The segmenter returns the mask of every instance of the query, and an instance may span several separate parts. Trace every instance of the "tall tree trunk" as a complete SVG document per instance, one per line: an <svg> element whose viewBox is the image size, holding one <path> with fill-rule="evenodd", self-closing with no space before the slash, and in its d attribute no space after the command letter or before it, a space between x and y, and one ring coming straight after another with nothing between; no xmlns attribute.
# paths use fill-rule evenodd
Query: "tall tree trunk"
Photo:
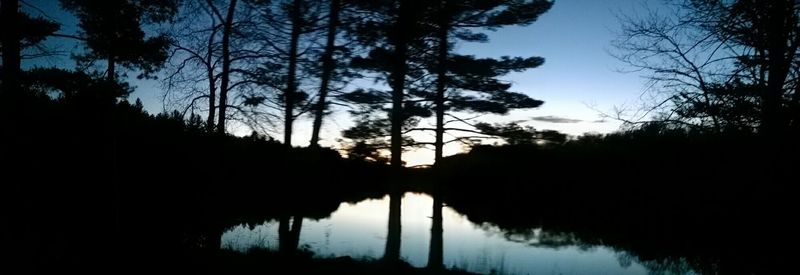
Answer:
<svg viewBox="0 0 800 275"><path fill-rule="evenodd" d="M19 0L3 0L0 3L2 7L0 23L3 25L2 38L3 52L2 58L3 66L2 89L2 93L9 97L15 95L19 92L20 58L20 37L19 28L13 27L18 25L16 22L19 16L18 10L19 8ZM13 101L6 106L14 106Z"/></svg>
<svg viewBox="0 0 800 275"><path fill-rule="evenodd" d="M214 76L212 70L209 74L209 108L206 127L207 132L212 133L214 130L214 123L216 116L216 87L214 81Z"/></svg>
<svg viewBox="0 0 800 275"><path fill-rule="evenodd" d="M394 51L392 63L392 71L390 74L392 93L391 128L391 144L390 148L391 158L391 166L393 171L398 172L402 169L402 140L403 108L405 80L407 72L407 55L408 39L405 33L409 31L410 20L409 17L411 13L411 6L408 0L400 0L400 8L393 36L392 43L394 47Z"/></svg>
<svg viewBox="0 0 800 275"><path fill-rule="evenodd" d="M292 147L292 135L293 129L295 101L297 90L297 82L296 77L299 41L299 39L303 26L303 20L301 12L301 0L294 0L292 8L291 7L292 28L290 36L290 43L287 79L287 88L284 94L285 107L284 112L284 145L288 147Z"/></svg>
<svg viewBox="0 0 800 275"><path fill-rule="evenodd" d="M231 0L226 16L225 20L223 23L222 46L222 54L223 60L222 65L220 91L219 112L219 116L217 126L217 133L224 134L226 129L226 118L227 100L230 78L230 68L231 64L230 49L230 38L232 31L232 26L234 14L236 8L237 0Z"/></svg>
<svg viewBox="0 0 800 275"><path fill-rule="evenodd" d="M206 58L205 62L207 73L208 82L209 88L209 108L206 127L208 133L213 133L214 129L214 121L216 117L216 86L213 62L213 45L217 30L216 26L216 20L212 20L212 32L209 36L207 47Z"/></svg>
<svg viewBox="0 0 800 275"><path fill-rule="evenodd" d="M400 5L391 42L394 47L394 51L391 63L392 69L390 76L392 92L392 108L390 116L391 126L391 144L390 148L393 179L399 179L402 173L402 140L403 106L405 79L407 72L407 55L408 39L406 35L412 22L410 18L412 6L408 0L400 0ZM392 262L399 261L400 256L401 216L401 205L402 193L398 187L399 182L394 182L391 187L390 200L390 210L384 260Z"/></svg>
<svg viewBox="0 0 800 275"><path fill-rule="evenodd" d="M447 0L442 0L440 8L442 12L439 16L440 21L437 35L438 43L437 64L438 62L437 75L437 83L435 100L436 126L435 149L435 174L439 175L439 166L443 156L443 147L445 103L445 94L447 86L447 78L449 46L448 36L449 32L449 17L446 10L447 4ZM434 178L433 187L433 196L431 236L429 251L428 263L427 268L437 270L443 269L444 265L443 260L443 228L442 207L441 180L438 176Z"/></svg>
<svg viewBox="0 0 800 275"><path fill-rule="evenodd" d="M321 82L318 97L318 101L316 105L311 138L310 143L310 147L318 147L319 137L326 105L326 100L329 90L330 81L333 75L335 67L333 56L335 49L335 41L337 33L337 29L339 22L339 16L341 5L340 0L330 0L329 15L329 21L327 31L327 39L325 49L322 58L322 67Z"/></svg>
<svg viewBox="0 0 800 275"><path fill-rule="evenodd" d="M769 2L768 7L769 10L767 39L768 41L768 77L766 89L763 94L762 121L762 132L769 138L773 140L780 137L782 131L785 130L785 125L782 112L782 105L784 90L784 86L791 64L791 57L787 55L788 46L787 43L789 34L794 26L793 21L793 1L787 0L778 0Z"/></svg>
<svg viewBox="0 0 800 275"><path fill-rule="evenodd" d="M29 153L16 147L16 135L19 131L16 118L19 114L18 110L24 107L18 99L20 92L19 76L20 72L20 34L17 22L18 18L19 0L0 0L0 25L2 29L0 36L3 48L2 57L2 85L0 85L0 115L5 118L3 127L0 131L0 159L4 161L2 171L9 171L2 176L8 179L0 187L0 239L3 243L4 248L14 252L5 259L9 270L23 266L19 263L26 259L27 253L26 245L20 240L20 236L25 236L25 230L19 225L23 218L23 211L19 211L21 203L24 199L19 197L24 193L20 192L22 185L21 181L15 176L21 176L25 173L18 173L23 169L15 169L18 164L18 156Z"/></svg>
<svg viewBox="0 0 800 275"><path fill-rule="evenodd" d="M443 14L440 14L439 30L437 32L438 45L437 58L437 73L436 94L434 99L436 119L435 148L435 162L437 165L443 157L443 147L445 104L445 94L447 86L447 68L449 49L449 43L448 39L449 29L449 20L444 11L447 2L443 0L442 5Z"/></svg>

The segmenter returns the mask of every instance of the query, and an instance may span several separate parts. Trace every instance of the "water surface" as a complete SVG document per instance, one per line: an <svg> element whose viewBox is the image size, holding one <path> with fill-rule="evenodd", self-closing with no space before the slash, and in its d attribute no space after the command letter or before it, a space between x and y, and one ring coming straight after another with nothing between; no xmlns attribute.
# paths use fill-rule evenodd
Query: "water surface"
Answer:
<svg viewBox="0 0 800 275"><path fill-rule="evenodd" d="M444 261L446 266L464 269L473 272L511 274L648 274L648 270L639 263L630 261L624 254L602 246L584 247L572 244L556 246L540 244L542 230L534 229L524 238L509 234L493 226L473 224L464 216L445 206L443 211L444 245ZM304 220L299 245L314 252L317 257L349 256L356 258L380 258L383 254L386 239L389 205L389 196L379 199L366 200L354 204L342 203L330 217L320 220ZM429 195L406 193L402 201L402 220L401 257L413 266L422 267L427 263L430 235L432 208L432 199ZM278 249L278 223L273 220L251 228L244 225L235 226L222 235L222 247L244 252L252 248Z"/></svg>

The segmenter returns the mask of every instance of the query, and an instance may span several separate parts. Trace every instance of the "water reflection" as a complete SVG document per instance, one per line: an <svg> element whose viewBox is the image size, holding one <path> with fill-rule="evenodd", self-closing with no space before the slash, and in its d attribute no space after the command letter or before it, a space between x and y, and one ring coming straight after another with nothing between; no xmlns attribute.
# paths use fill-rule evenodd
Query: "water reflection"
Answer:
<svg viewBox="0 0 800 275"><path fill-rule="evenodd" d="M648 269L624 253L619 253L605 247L582 247L570 240L569 233L563 235L535 230L526 233L514 232L504 232L493 226L481 226L473 224L460 214L447 207L442 207L443 248L443 262L445 266L460 268L480 273L521 274L648 274ZM355 204L344 203L328 218L320 220L305 219L300 233L299 245L314 252L318 257L348 256L355 257L381 258L386 251L390 200L388 195L381 199L363 201ZM402 259L417 267L425 267L428 263L431 240L433 199L426 195L407 193L402 199L400 220L402 225L400 255ZM244 251L253 248L277 249L279 222L272 221L253 227L237 226L225 232L222 237L223 248Z"/></svg>

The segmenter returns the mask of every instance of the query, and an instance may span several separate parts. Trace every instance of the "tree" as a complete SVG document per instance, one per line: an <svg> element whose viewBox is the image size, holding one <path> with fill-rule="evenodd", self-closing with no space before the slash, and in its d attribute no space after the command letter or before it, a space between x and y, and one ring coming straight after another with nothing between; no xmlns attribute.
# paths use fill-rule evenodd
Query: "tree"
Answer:
<svg viewBox="0 0 800 275"><path fill-rule="evenodd" d="M18 80L20 73L20 55L21 47L20 34L17 28L4 28L2 35L2 65L2 86L1 95L15 94L19 88ZM5 26L16 26L21 16L19 14L19 0L3 0L0 4L0 14L2 18L0 22Z"/></svg>
<svg viewBox="0 0 800 275"><path fill-rule="evenodd" d="M142 28L142 24L165 22L171 19L176 12L177 6L174 0L165 1L147 0L142 1L122 0L60 0L63 8L74 13L78 18L81 31L79 38L84 41L88 52L78 57L79 61L90 63L98 59L107 59L107 78L113 81L116 77L117 71L116 66L121 65L128 69L137 69L142 71L139 77L150 77L167 59L169 42L169 38L163 34L148 38Z"/></svg>
<svg viewBox="0 0 800 275"><path fill-rule="evenodd" d="M427 1L411 0L396 0L392 1L357 1L356 6L368 15L348 33L361 44L370 47L368 55L354 58L351 65L362 70L377 74L377 78L388 85L390 92L375 89L355 91L345 96L351 102L370 106L365 109L374 111L381 110L388 111L388 118L380 118L379 120L387 119L389 123L379 123L389 126L390 146L390 162L395 180L399 178L402 169L403 127L409 123L410 114L416 110L413 103L406 99L406 90L410 88L407 78L420 72L415 66L411 66L420 52L427 50L425 39L427 35L423 20L427 7ZM383 259L387 261L398 261L400 256L400 236L401 228L400 219L401 215L400 210L402 194L398 188L394 187L390 194L390 209L386 248ZM360 123L366 123L375 117L373 112L361 112ZM391 105L387 109L384 105Z"/></svg>
<svg viewBox="0 0 800 275"><path fill-rule="evenodd" d="M440 0L433 14L437 20L431 20L435 27L435 36L437 47L435 57L429 67L436 75L436 89L434 94L426 97L433 99L436 119L435 161L440 160L443 155L444 135L446 130L444 118L447 111L467 111L471 112L505 114L511 109L534 108L543 104L538 100L534 100L523 94L507 91L512 86L497 78L506 74L522 71L540 66L545 60L539 57L519 58L504 57L500 59L481 58L451 54L452 44L457 40L472 42L488 42L486 35L474 31L480 28L492 30L513 25L529 25L552 6L552 1L542 0L511 1L507 0L475 1L456 1Z"/></svg>
<svg viewBox="0 0 800 275"><path fill-rule="evenodd" d="M258 107L263 101L263 97L260 74L276 74L271 70L261 71L260 67L276 57L274 52L270 51L270 44L263 38L265 30L262 12L266 3L259 0L236 1L230 24L231 28L227 39L223 39L224 28L231 2L217 1L184 1L171 33L173 40L170 56L169 72L163 82L166 87L165 104L176 106L187 112L206 112L207 118L206 126L209 132L218 131L220 114L226 125L221 128L226 128L231 121L239 122L262 134L269 132L272 121L278 117L271 112ZM225 75L228 85L223 89L222 80ZM223 51L223 44L227 44L227 50ZM228 69L223 70L224 63Z"/></svg>
<svg viewBox="0 0 800 275"><path fill-rule="evenodd" d="M7 112L4 117L19 116L19 111L26 107L21 107L24 86L21 80L26 75L21 68L21 61L27 57L32 58L45 56L49 53L43 50L40 43L59 29L60 25L50 20L39 17L33 17L19 10L19 1L0 1L0 23L4 26L15 26L5 28L0 36L0 53L2 53L2 66L0 66L0 105L0 110ZM3 136L7 133L12 135L17 132L16 127L16 119L9 119L9 123L3 131ZM31 54L30 49L36 50Z"/></svg>
<svg viewBox="0 0 800 275"><path fill-rule="evenodd" d="M325 6L320 3L325 1L299 0L272 1L260 9L258 33L253 34L258 44L263 45L266 55L257 68L248 72L248 77L259 86L258 90L246 96L252 106L263 106L281 112L273 117L283 120L283 128L284 144L291 147L294 124L296 119L310 110L309 88L318 75L316 62L319 58L321 22L323 18Z"/></svg>
<svg viewBox="0 0 800 275"><path fill-rule="evenodd" d="M207 98L207 106L206 131L210 133L216 130L215 124L217 107L216 102L218 89L220 56L219 48L219 35L221 28L221 24L208 2L198 1L185 1L181 7L182 13L178 16L172 36L173 40L169 67L171 71L165 79L166 93L164 99L164 104L175 104L168 101L184 105L185 113L190 109L194 114L195 103L203 98ZM207 83L201 87L197 84L203 82Z"/></svg>
<svg viewBox="0 0 800 275"><path fill-rule="evenodd" d="M799 68L795 61L800 44L798 12L798 3L790 0L767 1L763 0L745 0L729 1L707 0L687 1L672 4L670 15L652 11L645 17L621 17L623 25L621 36L615 43L618 58L632 67L646 72L657 88L656 102L647 112L662 111L661 115L655 119L673 124L716 132L733 130L759 132L772 139L777 139L790 128L796 128L800 98L797 94Z"/></svg>
<svg viewBox="0 0 800 275"><path fill-rule="evenodd" d="M469 56L451 54L451 36L459 40L475 42L487 42L486 35L472 31L478 28L494 29L511 25L526 25L531 23L552 6L552 2L547 0L517 1L457 1L439 0L432 13L436 18L430 22L435 25L434 34L437 46L433 63L429 67L436 75L436 89L433 95L427 97L433 99L436 121L434 149L436 163L440 162L443 156L445 128L445 113L449 110L466 110L480 112L504 114L513 108L534 108L540 106L543 102L534 100L523 94L509 92L510 84L504 83L496 78L513 71L521 71L539 66L543 63L543 59L538 57L523 58L479 59ZM434 191L433 219L431 244L429 256L428 268L439 269L443 267L442 229L441 225L442 213L441 187L437 185ZM448 89L452 92L447 95Z"/></svg>
<svg viewBox="0 0 800 275"><path fill-rule="evenodd" d="M326 40L324 52L321 57L321 62L322 70L320 78L320 86L316 105L314 107L314 119L312 129L312 135L310 141L310 146L318 148L319 136L321 130L323 117L325 113L330 85L331 80L334 76L334 72L336 67L336 63L334 59L334 55L336 50L336 39L339 32L338 28L340 23L340 15L342 8L342 0L330 0L329 2L327 30L326 35Z"/></svg>
<svg viewBox="0 0 800 275"><path fill-rule="evenodd" d="M283 129L285 146L292 147L293 126L296 116L295 111L309 96L300 90L298 76L300 70L299 65L304 54L308 50L301 51L301 36L305 35L316 30L321 17L318 9L314 9L315 4L307 0L288 0L272 3L272 8L267 19L268 25L275 29L276 37L266 37L275 44L279 44L281 33L288 33L288 44L283 49L279 46L274 48L280 57L285 57L287 63L285 76L281 90L281 101L284 113L284 125ZM278 59L273 61L272 65L283 60ZM275 12L285 14L284 17Z"/></svg>
<svg viewBox="0 0 800 275"><path fill-rule="evenodd" d="M217 124L217 134L225 134L226 130L226 124L228 100L227 100L230 87L231 65L231 59L230 42L233 30L234 14L236 10L237 0L231 0L224 18L218 9L214 5L211 0L207 0L208 4L211 6L214 13L222 23L222 39L221 37L222 65L220 90L219 117Z"/></svg>
<svg viewBox="0 0 800 275"><path fill-rule="evenodd" d="M418 54L428 49L425 39L428 35L423 21L427 3L414 0L398 0L396 1L381 1L377 2L365 1L357 3L359 8L372 14L362 21L350 31L350 35L364 45L371 45L368 55L354 58L352 64L355 68L365 71L378 74L378 80L385 82L390 89L389 93L375 89L355 91L346 96L345 100L353 103L373 105L389 104L391 108L383 109L389 112L388 118L390 122L390 138L391 166L398 171L402 166L403 127L409 117L407 109L414 109L406 98L406 90L410 90L410 83L406 81L409 76L419 76L422 72L410 64L419 63Z"/></svg>

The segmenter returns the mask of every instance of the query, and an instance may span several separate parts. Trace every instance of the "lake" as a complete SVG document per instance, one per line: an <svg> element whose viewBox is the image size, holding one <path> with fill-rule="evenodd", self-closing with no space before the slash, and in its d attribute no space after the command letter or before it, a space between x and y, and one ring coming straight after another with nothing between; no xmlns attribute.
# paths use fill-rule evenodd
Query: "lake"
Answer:
<svg viewBox="0 0 800 275"><path fill-rule="evenodd" d="M553 233L534 228L525 234L505 232L492 225L471 223L464 215L444 206L443 213L444 264L449 268L457 268L479 273L514 274L649 274L653 265L649 269L622 251L617 251L604 246L586 246L570 242L568 233ZM329 257L348 256L355 258L376 259L382 257L386 241L389 206L389 196L379 199L369 199L353 204L343 202L330 217L319 220L304 219L300 237L300 247L310 250L318 257ZM402 200L401 258L416 267L424 267L427 262L432 219L432 198L426 194L406 193ZM222 234L222 248L245 252L253 248L278 249L278 221L268 221L257 226L237 225ZM670 268L670 272L683 274L694 274L691 270ZM555 246L553 240L563 239Z"/></svg>

